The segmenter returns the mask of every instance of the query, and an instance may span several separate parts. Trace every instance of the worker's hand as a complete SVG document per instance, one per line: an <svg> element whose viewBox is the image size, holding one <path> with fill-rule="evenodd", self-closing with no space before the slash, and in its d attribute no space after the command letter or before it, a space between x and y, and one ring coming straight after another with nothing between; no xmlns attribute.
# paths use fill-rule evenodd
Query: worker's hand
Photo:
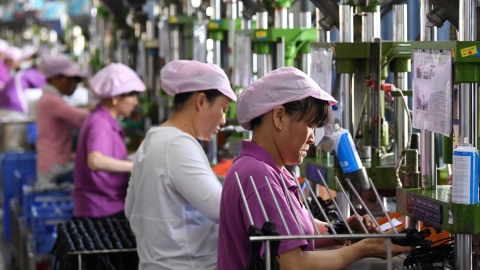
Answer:
<svg viewBox="0 0 480 270"><path fill-rule="evenodd" d="M356 215L352 215L351 217L346 220L348 224L352 229L358 233L365 233L365 232L358 219ZM369 233L378 233L379 231L374 222L370 217L369 215L364 215L361 220L367 229Z"/></svg>
<svg viewBox="0 0 480 270"><path fill-rule="evenodd" d="M362 240L354 245L359 245L364 252L366 257L376 257L384 259L388 258L387 257L387 238L367 238ZM394 244L391 244L392 248L392 256L396 256L404 253L408 253L416 248L413 246L402 246ZM394 233L393 229L386 232L387 233Z"/></svg>

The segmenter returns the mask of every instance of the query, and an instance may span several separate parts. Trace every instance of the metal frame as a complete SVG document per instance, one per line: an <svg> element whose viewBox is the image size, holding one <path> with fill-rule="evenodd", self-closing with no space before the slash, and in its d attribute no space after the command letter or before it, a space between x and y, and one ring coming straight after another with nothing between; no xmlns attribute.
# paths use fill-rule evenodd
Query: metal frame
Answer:
<svg viewBox="0 0 480 270"><path fill-rule="evenodd" d="M271 250L270 245L271 241L313 239L352 239L375 238L387 238L387 251L386 249L388 270L393 269L392 262L392 255L391 238L404 238L408 235L404 233L399 233L393 224L385 208L371 179L369 179L371 186L377 197L378 202L381 206L393 229L393 233L383 233L375 218L367 208L364 202L348 179L345 179L356 196L361 202L366 209L368 214L373 219L374 223L379 229L380 233L376 234L369 233L366 227L361 223L365 233L353 233L349 226L345 217L339 212L340 216L345 223L348 229L349 234L338 234L333 229L333 234L321 235L313 220L312 221L317 232L317 235L290 235L288 227L285 222L283 222L288 235L276 236L251 236L248 240L255 242L261 241L265 242L265 265L267 270L271 270ZM237 172L235 172L237 183L251 224L255 225L251 215L250 208L248 204ZM255 192L266 221L269 220L261 199L252 176L249 176L250 180ZM349 205L353 208L356 216L361 220L361 216L355 211L354 207L340 181L335 177L336 182L341 187L341 192L348 201ZM320 171L317 171L322 181L321 182L327 189L336 208L340 211L340 208L328 188L326 181ZM277 209L282 220L283 216L281 209L279 208L267 177L265 175L265 179L270 189L274 201L277 206ZM287 198L292 206L291 198L286 189L286 185L282 174L279 174ZM330 227L332 227L330 221L321 207L318 200L314 200L317 204ZM292 211L296 218L302 232L304 231L298 219L296 211L292 207ZM313 192L306 178L305 183L308 188L308 192ZM307 204L306 208L313 219L313 214ZM300 186L296 176L294 175L298 185ZM303 199L305 200L304 194L301 193Z"/></svg>
<svg viewBox="0 0 480 270"><path fill-rule="evenodd" d="M82 268L82 255L86 255L105 254L115 253L126 252L135 252L138 250L135 248L131 248L129 249L115 249L105 250L87 251L69 252L68 255L72 255L72 256L76 255L78 259L78 269L81 270Z"/></svg>

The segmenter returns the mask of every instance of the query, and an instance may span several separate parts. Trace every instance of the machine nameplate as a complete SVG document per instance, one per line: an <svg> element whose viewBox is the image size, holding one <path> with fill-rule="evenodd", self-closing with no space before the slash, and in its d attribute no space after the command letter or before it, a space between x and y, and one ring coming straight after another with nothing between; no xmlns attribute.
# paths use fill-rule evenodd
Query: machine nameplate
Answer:
<svg viewBox="0 0 480 270"><path fill-rule="evenodd" d="M410 213L422 218L426 221L432 222L438 224L442 224L441 222L442 214L441 209L441 205L428 200L423 199L415 196L411 194L407 194L407 211Z"/></svg>

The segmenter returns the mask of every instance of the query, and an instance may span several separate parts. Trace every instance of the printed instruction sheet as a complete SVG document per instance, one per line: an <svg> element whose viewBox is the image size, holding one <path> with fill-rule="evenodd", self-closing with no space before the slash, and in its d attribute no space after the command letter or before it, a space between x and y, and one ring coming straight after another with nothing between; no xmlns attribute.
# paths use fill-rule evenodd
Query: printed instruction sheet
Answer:
<svg viewBox="0 0 480 270"><path fill-rule="evenodd" d="M422 129L442 134L446 136L450 136L452 129L452 56L450 50L445 50L434 49L430 50L414 50L413 61L413 128Z"/></svg>

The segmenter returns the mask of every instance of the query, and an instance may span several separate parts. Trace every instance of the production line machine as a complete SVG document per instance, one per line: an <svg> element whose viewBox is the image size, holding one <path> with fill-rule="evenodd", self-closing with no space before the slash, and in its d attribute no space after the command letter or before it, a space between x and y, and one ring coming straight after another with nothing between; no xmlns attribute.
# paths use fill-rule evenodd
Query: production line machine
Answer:
<svg viewBox="0 0 480 270"><path fill-rule="evenodd" d="M455 164L453 168L453 180L451 168L455 149L465 141L478 150L478 61L477 6L476 1L421 1L420 20L421 24L420 41L408 42L405 35L406 9L403 5L393 6L394 28L394 41L384 41L379 39L378 1L363 1L360 6L358 1L346 1L338 7L339 25L335 23L331 10L337 8L334 3L320 7L330 15L322 20L340 28L340 42L322 42L312 43L311 47L326 53L331 52L335 61L335 69L338 88L334 87L333 94L340 102L337 111L337 116L332 122L349 131L353 138L352 146L358 154L367 175L371 177L376 187L386 194L396 193L396 210L406 216L406 227L420 229L419 221L439 232L445 230L452 234L454 241L454 259L455 269L477 269L478 261L476 257L478 237L478 200L472 204L455 202L453 187L463 181L469 181L455 174ZM329 187L338 191L338 186L332 179L337 175L347 178L337 151L333 159L330 152L320 152L320 156L305 160L304 174L308 178L318 180L315 171L319 170L326 176ZM454 26L458 37L456 41L436 41L436 30L447 20ZM390 135L386 100L394 96L394 133ZM348 178L367 191L364 177L360 174ZM320 143L319 148L331 150L333 144L328 139L335 140L333 136L326 134L326 140ZM408 90L407 74L413 61L412 76L413 91ZM362 31L354 31L356 16L361 17ZM405 108L406 96L413 96L410 109ZM412 133L413 128L420 130L420 144ZM384 83L389 73L393 75L392 86ZM478 184L469 190L478 197ZM473 181L478 178L478 170L472 173ZM345 203L344 212L351 208ZM337 201L342 204L341 196ZM361 39L356 33L362 33ZM447 184L451 178L452 185Z"/></svg>
<svg viewBox="0 0 480 270"><path fill-rule="evenodd" d="M401 171L404 164L404 152L410 145L411 129L407 96L412 95L408 88L407 74L410 70L411 56L411 48L406 35L406 5L393 5L394 26L394 41L385 41L380 39L380 1L369 1L365 4L352 1L339 5L332 1L313 1L319 9L318 15L329 14L325 16L316 16L323 31L319 31L318 42L312 43L312 68L310 75L326 89L331 89L333 95L339 102L332 110L332 118L329 125L325 128L325 138L317 145L320 150L317 156L306 159L302 168L307 178L318 180L317 170L323 171L330 188L337 189L333 180L335 175L345 178L349 178L360 192L369 190L368 176L372 179L385 196L393 196L396 186L401 184ZM324 34L334 27L339 27L339 42L329 42L329 38ZM334 60L335 83L332 84L326 80L328 73L324 70L333 64ZM339 151L345 147L357 158L350 160L340 160L341 155ZM345 214L349 213L349 207L340 193L337 199ZM345 142L348 147L341 145L340 133L351 138ZM393 84L384 84L388 76L393 76ZM353 168L353 163L358 163Z"/></svg>
<svg viewBox="0 0 480 270"><path fill-rule="evenodd" d="M318 181L317 169L324 175L330 189L338 190L335 175L343 182L347 177L358 191L369 191L371 179L381 194L387 197L397 197L397 211L406 215L406 227L419 228L419 221L438 230L446 230L455 236L456 256L455 261L459 269L472 269L473 239L478 234L476 208L479 204L467 205L452 203L450 185L446 185L451 175L452 153L464 138L477 149L478 133L478 73L476 0L450 1L420 1L420 41L412 42L407 40L407 5L393 5L393 40L380 40L380 10L384 1L375 0L365 1L311 1L316 8L316 26L312 27L311 8L302 1L300 11L300 27L293 27L289 13L292 1L231 1L227 3L211 1L213 11L208 19L204 9L208 4L200 1L194 8L191 1L159 3L159 13L147 17L144 39L145 53L145 74L151 102L157 104L159 112L171 105L171 100L162 96L157 75L163 64L176 59L191 59L219 64L231 78L232 86L239 92L256 79L281 66L294 66L306 72L339 101L339 105L332 108L333 117L325 132L325 139L318 144L318 151L313 151L301 167L301 176ZM439 69L418 61L438 54L451 59L451 81L445 83L453 101L451 119L445 118L443 125L450 128L440 130L419 124L418 117L432 115L436 96L428 92L429 106L418 92L431 87L414 78L418 75L431 79ZM351 149L358 157L360 164L356 170L344 172L344 160L339 160L335 145L336 135L348 132L352 139ZM435 30L448 20L458 32L458 41L437 42ZM338 192L337 202L347 215L351 211L343 192ZM213 141L209 153L212 164L216 163L217 143ZM339 29L339 41L330 42L329 31ZM408 76L414 62L412 75L413 90L409 90ZM168 110L159 113L159 121L168 116ZM213 48L206 47L207 39L212 39ZM241 132L238 142L249 135ZM228 118L234 119L234 105ZM335 84L328 81L330 77L335 77Z"/></svg>
<svg viewBox="0 0 480 270"><path fill-rule="evenodd" d="M413 68L414 104L413 108L414 124L421 126L423 121L425 127L422 132L421 183L424 187L414 188L397 188L397 210L411 217L413 221L418 220L423 221L438 229L451 232L455 243L455 269L478 269L478 263L478 240L479 228L478 201L465 202L458 198L468 196L469 192L473 198L478 197L478 184L459 192L463 182L472 181L478 183L478 169L469 175L460 175L462 168L457 158L459 146L473 146L478 155L478 108L479 57L477 51L479 45L477 29L478 8L476 1L421 1L423 14L421 21L422 28L420 42L412 42L412 51L414 55ZM443 163L453 164L452 185L441 185L439 180L438 165L435 157L441 154L436 152L436 134L443 134ZM436 41L435 29L442 26L446 20L456 27L457 41ZM473 167L478 166L478 161L473 160ZM412 226L417 224L412 221Z"/></svg>
<svg viewBox="0 0 480 270"><path fill-rule="evenodd" d="M110 37L117 40L116 54L121 62L138 68L149 90L141 100L143 121L145 130L152 124L160 123L167 119L173 102L161 91L158 73L163 66L171 60L188 59L214 63L222 67L231 79L233 88L238 92L273 69L284 66L294 66L307 73L340 102L332 108L332 118L325 130L324 138L301 166L301 175L314 181L319 181L318 170L324 175L329 188L339 191L336 175L344 185L347 178L365 198L372 197L370 178L382 196L392 198L396 196L396 211L406 215L406 227L420 229L419 220L426 226L452 233L455 239L455 264L457 269L473 269L477 264L475 255L480 221L477 212L478 204L461 204L452 202L452 186L448 184L452 174L453 152L465 140L478 149L478 88L479 74L477 0L420 0L420 41L408 41L407 33L407 5L392 5L404 1L356 0L316 0L300 2L299 27L294 27L290 11L294 1L210 1L169 1L147 0L135 5L133 34L120 31L111 36L112 24L105 19L97 19L97 37L95 48L98 52L98 63L107 62L112 49L106 42ZM393 40L381 40L381 9L383 5L391 5L393 10ZM357 165L353 170L345 170L347 161L340 158L338 138L349 135L351 139L346 141ZM447 20L454 28L452 41L436 41L436 32ZM348 201L351 194L337 191L337 201L343 213L348 216L351 209ZM233 154L238 154L240 140L248 137L248 133L232 132L230 146ZM211 164L217 164L217 137L207 147ZM226 125L235 125L235 108L233 103ZM339 40L331 43L330 34L335 28L339 30ZM313 4L316 8L316 18L312 20ZM427 82L442 82L444 87ZM409 75L414 89L409 89ZM208 16L206 6L213 10ZM440 107L444 117L438 117ZM207 46L209 38L212 46Z"/></svg>

